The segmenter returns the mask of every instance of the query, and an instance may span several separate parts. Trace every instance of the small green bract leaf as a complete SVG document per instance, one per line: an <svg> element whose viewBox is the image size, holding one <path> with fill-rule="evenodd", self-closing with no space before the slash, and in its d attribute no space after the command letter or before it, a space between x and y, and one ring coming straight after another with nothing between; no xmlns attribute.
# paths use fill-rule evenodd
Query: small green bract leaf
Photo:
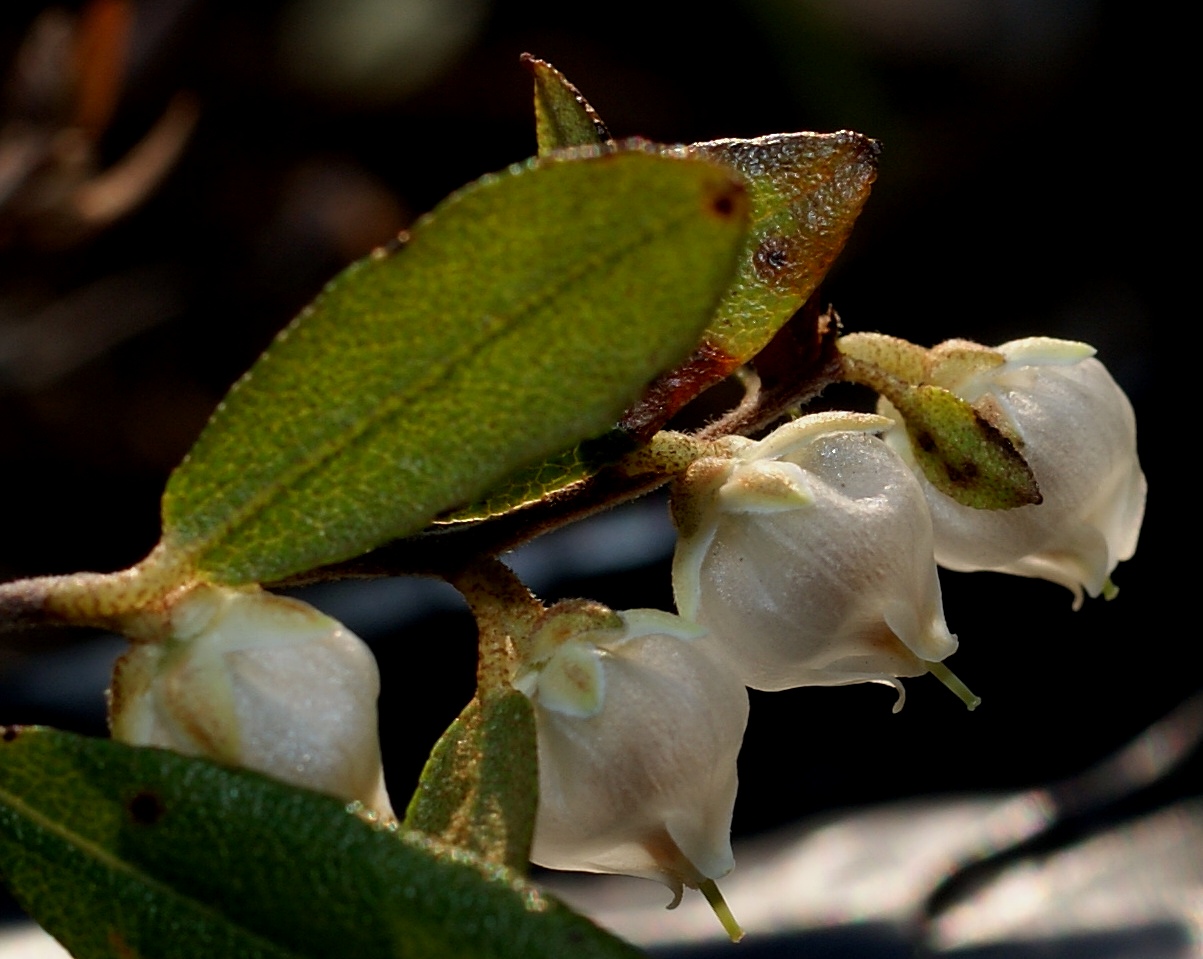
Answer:
<svg viewBox="0 0 1203 959"><path fill-rule="evenodd" d="M231 584L270 581L343 559L423 528L435 515L471 501L511 473L608 429L651 378L688 354L730 282L745 232L747 203L739 176L706 160L667 157L629 145L623 149L596 149L523 164L459 191L418 224L400 250L370 257L342 273L281 335L229 394L168 484L163 506L165 545L210 579Z"/></svg>
<svg viewBox="0 0 1203 959"><path fill-rule="evenodd" d="M979 415L970 404L943 388L925 385L904 387L890 392L887 397L904 419L913 454L927 479L939 490L963 505L979 509L1008 509L1041 502L1041 494L1030 467L1008 438Z"/></svg>
<svg viewBox="0 0 1203 959"><path fill-rule="evenodd" d="M539 155L543 156L564 148L604 144L610 137L609 132L594 109L560 71L545 61L524 53L522 60L534 76L535 94L536 131Z"/></svg>
<svg viewBox="0 0 1203 959"><path fill-rule="evenodd" d="M905 383L917 385L929 379L931 363L928 350L900 338L878 333L858 332L841 336L837 342L837 348L845 358L874 367Z"/></svg>
<svg viewBox="0 0 1203 959"><path fill-rule="evenodd" d="M474 698L435 745L406 814L405 828L421 831L448 844L467 849L483 859L523 873L527 870L538 795L536 733L530 699L513 689L486 693L483 699Z"/></svg>
<svg viewBox="0 0 1203 959"><path fill-rule="evenodd" d="M640 954L505 870L431 841L370 826L334 800L295 789L260 776L169 753L43 730L8 730L0 746L0 875L24 907L79 959L327 959L344 956L359 959L445 959L449 956L488 959L632 959Z"/></svg>

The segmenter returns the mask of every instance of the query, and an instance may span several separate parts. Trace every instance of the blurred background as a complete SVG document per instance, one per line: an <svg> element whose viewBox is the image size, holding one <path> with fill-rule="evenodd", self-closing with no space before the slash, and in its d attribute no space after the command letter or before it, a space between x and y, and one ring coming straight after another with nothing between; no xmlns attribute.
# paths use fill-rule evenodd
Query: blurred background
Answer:
<svg viewBox="0 0 1203 959"><path fill-rule="evenodd" d="M752 933L740 955L877 956L1203 956L1203 832L1200 671L1189 666L1185 571L1165 551L1185 482L1151 424L1179 390L1153 338L1190 315L1169 281L1173 230L1185 200L1178 89L1163 67L1162 24L1146 5L1105 0L741 0L714 8L627 0L574 4L488 0L302 0L244 5L197 0L47 4L8 0L0 8L0 485L4 498L0 578L123 568L142 558L158 539L158 495L218 400L276 333L342 267L385 241L461 184L534 153L530 79L517 60L524 50L555 63L588 97L615 134L670 143L798 130L856 129L883 141L881 172L864 215L822 290L849 330L883 330L927 345L957 335L991 344L1036 333L1090 341L1134 401L1151 494L1139 553L1114 575L1123 595L1071 613L1069 592L1044 582L942 573L947 621L963 642L952 667L985 702L973 715L929 676L909 682L906 709L892 716L893 692L874 686L754 694L734 824L740 866L723 888ZM430 746L471 695L475 630L453 591L431 582L396 580L323 586L305 594L373 643L383 669L382 734L392 795L407 796ZM671 607L668 563L673 539L662 499L654 497L531 544L512 561L544 600L586 595L617 607ZM103 734L105 677L121 641L77 631L0 636L0 719ZM706 955L713 917L663 912L661 890L640 884L582 894L612 924L671 955Z"/></svg>

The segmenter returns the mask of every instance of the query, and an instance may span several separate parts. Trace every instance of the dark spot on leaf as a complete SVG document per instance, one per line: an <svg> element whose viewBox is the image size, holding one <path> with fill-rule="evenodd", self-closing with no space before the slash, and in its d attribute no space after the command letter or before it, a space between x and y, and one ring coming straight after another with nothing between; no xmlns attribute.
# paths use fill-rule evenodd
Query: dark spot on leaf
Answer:
<svg viewBox="0 0 1203 959"><path fill-rule="evenodd" d="M154 825L160 820L165 810L162 800L154 792L144 791L132 797L126 805L131 818L137 825Z"/></svg>
<svg viewBox="0 0 1203 959"><path fill-rule="evenodd" d="M17 738L21 730L20 726L5 726L0 736L4 742L12 742Z"/></svg>
<svg viewBox="0 0 1203 959"><path fill-rule="evenodd" d="M914 440L917 446L923 451L927 453L931 453L936 450L937 446L934 438L928 431L917 431L914 436Z"/></svg>
<svg viewBox="0 0 1203 959"><path fill-rule="evenodd" d="M806 257L797 237L778 235L768 237L760 243L753 255L753 265L758 277L761 281L783 290L797 290L799 282L810 272L806 267Z"/></svg>
<svg viewBox="0 0 1203 959"><path fill-rule="evenodd" d="M723 219L730 217L735 212L735 203L733 193L729 191L718 195L714 199L712 205L713 212Z"/></svg>

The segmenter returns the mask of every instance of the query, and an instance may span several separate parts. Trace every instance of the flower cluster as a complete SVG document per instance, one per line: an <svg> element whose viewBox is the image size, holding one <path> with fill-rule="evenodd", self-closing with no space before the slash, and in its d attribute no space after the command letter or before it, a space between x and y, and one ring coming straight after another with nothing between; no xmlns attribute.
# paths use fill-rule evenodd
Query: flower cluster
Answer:
<svg viewBox="0 0 1203 959"><path fill-rule="evenodd" d="M934 488L919 471L899 416L884 400L879 414L825 413L795 419L758 442L730 436L690 466L673 487L673 511L679 534L672 583L681 619L639 611L623 614L621 629L577 634L530 662L521 686L534 701L539 740L540 804L534 844L535 861L559 868L653 876L678 888L722 877L732 866L728 832L735 789L735 760L748 709L737 687L777 690L801 686L887 681L901 690L900 678L932 672L973 708L978 702L942 662L958 647L945 622L936 567L994 570L1044 578L1098 596L1117 563L1133 554L1143 512L1145 484L1136 455L1134 420L1128 400L1083 344L1036 338L1005 344L981 362L956 361L940 372L940 348L931 351L942 388L956 393L1020 450L1041 489L1043 503L1006 510L969 509Z"/></svg>
<svg viewBox="0 0 1203 959"><path fill-rule="evenodd" d="M547 867L647 876L666 883L679 901L683 887L702 889L734 936L739 932L714 883L734 867L729 831L737 785L736 761L748 717L747 687L764 690L880 682L902 690L900 679L932 672L973 708L978 702L943 663L959 646L945 622L936 565L958 570L988 569L1048 579L1081 594L1111 593L1109 575L1135 549L1145 498L1131 405L1088 346L1031 338L992 349L961 343L925 352L919 385L954 394L1020 453L1038 484L1042 502L1011 509L973 509L954 501L924 478L900 413L883 399L878 414L822 413L795 419L758 441L732 435L707 446L675 480L672 508L679 535L672 571L679 616L647 609L615 613L593 604L553 606L514 644L511 684L531 700L537 737L539 796L531 859ZM156 635L134 645L115 672L111 705L113 734L130 743L161 746L250 767L369 807L391 819L376 732L377 671L370 651L343 626L299 602L248 589L197 586L173 603Z"/></svg>

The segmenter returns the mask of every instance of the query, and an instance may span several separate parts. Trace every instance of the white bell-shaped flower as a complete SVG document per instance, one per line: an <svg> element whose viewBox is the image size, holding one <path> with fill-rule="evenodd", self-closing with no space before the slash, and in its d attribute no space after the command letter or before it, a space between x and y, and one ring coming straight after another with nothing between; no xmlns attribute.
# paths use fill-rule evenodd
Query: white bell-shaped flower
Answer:
<svg viewBox="0 0 1203 959"><path fill-rule="evenodd" d="M729 831L737 786L736 760L748 716L748 695L738 680L699 645L700 629L670 614L652 610L633 610L617 614L622 625L538 640L534 659L514 682L533 702L538 737L539 799L531 859L550 868L642 876L666 883L680 897L682 886L702 887L709 898L718 894L712 882L734 868Z"/></svg>
<svg viewBox="0 0 1203 959"><path fill-rule="evenodd" d="M707 642L728 659L746 686L764 690L877 681L891 682L902 692L897 679L933 671L952 686L956 679L938 664L958 647L946 626L932 548L932 531L924 497L912 472L873 432L889 425L883 418L850 412L809 415L784 425L760 442L729 440L732 457L698 460L674 490L674 513L680 533L672 572L679 613L708 630Z"/></svg>
<svg viewBox="0 0 1203 959"><path fill-rule="evenodd" d="M357 801L381 818L394 818L385 789L377 726L378 671L373 655L361 639L334 620L302 602L261 591L199 585L173 604L149 641L136 642L115 668L110 695L110 724L114 738L135 745L157 746L259 771L282 780L349 801Z"/></svg>
<svg viewBox="0 0 1203 959"><path fill-rule="evenodd" d="M1010 510L979 510L962 506L921 479L933 518L936 560L941 566L960 571L990 570L1049 580L1072 590L1075 609L1080 607L1084 591L1093 597L1113 590L1108 579L1118 563L1133 556L1143 516L1147 485L1137 457L1135 416L1128 398L1086 344L1040 337L1007 342L995 350L1005 361L985 368L968 364L941 384L975 406L982 415L1015 441L1036 478L1044 501ZM907 459L912 455L905 430L900 425L886 433L886 439ZM880 412L892 414L892 408L883 400Z"/></svg>

